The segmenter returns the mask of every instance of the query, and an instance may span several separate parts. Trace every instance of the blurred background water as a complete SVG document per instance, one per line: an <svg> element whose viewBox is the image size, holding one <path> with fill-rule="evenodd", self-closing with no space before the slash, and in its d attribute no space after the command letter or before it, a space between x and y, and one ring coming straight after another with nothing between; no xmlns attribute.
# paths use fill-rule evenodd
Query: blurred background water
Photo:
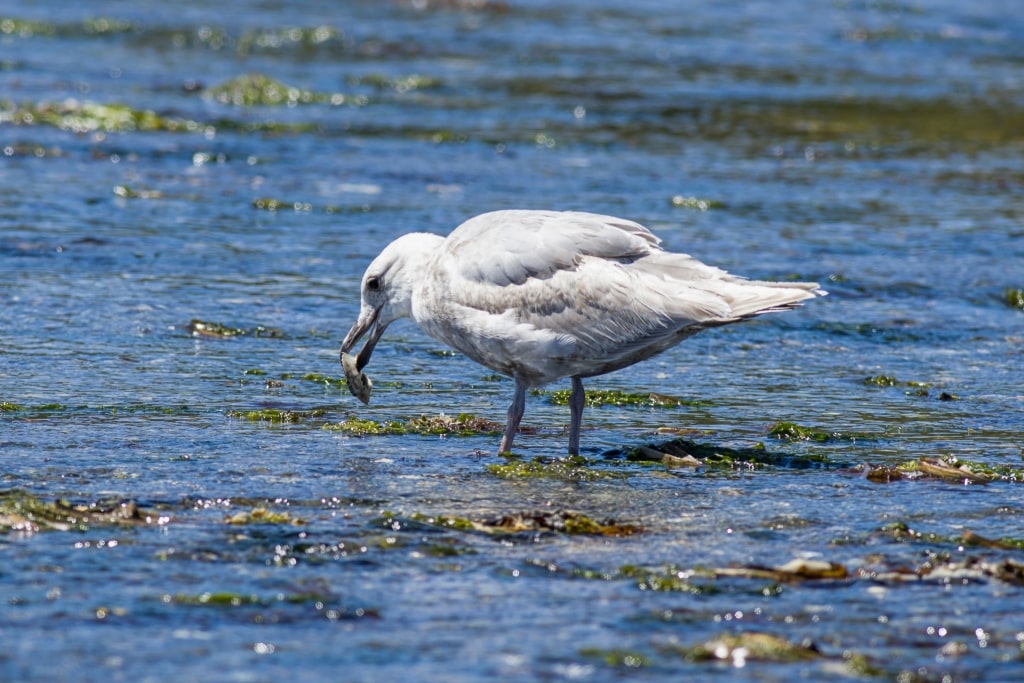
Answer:
<svg viewBox="0 0 1024 683"><path fill-rule="evenodd" d="M1024 495L1013 480L1021 457L1021 361L1024 348L1024 19L1002 2L486 2L60 2L38 0L0 6L0 619L2 680L260 680L588 680L728 677L756 681L845 676L910 680L1015 680L1024 675L1020 565ZM680 407L590 407L582 440L592 476L501 477L496 435L356 437L329 427L352 416L381 422L464 412L503 421L512 385L405 325L392 326L368 369L378 384L370 407L359 406L338 383L337 345L358 311L358 282L367 263L390 240L413 229L445 233L470 216L499 208L583 209L627 217L652 227L667 247L750 277L816 279L832 293L798 311L704 334L644 364L589 383L590 388L679 396ZM442 516L474 520L564 508L643 527L626 538L556 533L490 534L424 522ZM657 429L682 429L704 448L779 452L779 466L674 469L622 459L626 449L671 438ZM985 486L925 477L873 484L858 468L953 456L1010 474ZM533 395L517 445L524 462L563 454L568 409ZM710 568L777 566L797 557L843 564L849 579L802 582L700 574ZM794 655L702 657L697 646L754 632L803 648ZM33 507L60 503L71 530L24 523ZM780 441L769 430L785 421L826 437ZM196 320L241 332L232 336L197 333ZM129 503L146 512L111 525L109 517ZM297 422L247 419L280 410ZM964 531L1003 541L971 546ZM947 578L924 576L928 564L947 566Z"/></svg>

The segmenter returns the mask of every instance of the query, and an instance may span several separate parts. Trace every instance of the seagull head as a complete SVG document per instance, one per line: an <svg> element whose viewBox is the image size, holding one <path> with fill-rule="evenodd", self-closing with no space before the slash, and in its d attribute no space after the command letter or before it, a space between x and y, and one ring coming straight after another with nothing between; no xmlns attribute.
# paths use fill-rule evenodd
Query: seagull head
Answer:
<svg viewBox="0 0 1024 683"><path fill-rule="evenodd" d="M348 353L361 338L369 332L368 337L357 357L357 367L360 371L366 366L377 343L388 326L397 319L411 316L413 291L417 283L422 281L428 259L444 238L428 233L412 233L403 236L389 244L373 261L366 270L361 281L361 308L357 319L342 342L341 354Z"/></svg>

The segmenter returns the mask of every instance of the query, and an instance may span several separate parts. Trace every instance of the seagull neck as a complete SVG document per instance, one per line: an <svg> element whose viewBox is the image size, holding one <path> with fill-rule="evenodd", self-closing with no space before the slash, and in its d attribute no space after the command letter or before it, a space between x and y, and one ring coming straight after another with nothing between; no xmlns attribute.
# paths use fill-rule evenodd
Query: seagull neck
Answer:
<svg viewBox="0 0 1024 683"><path fill-rule="evenodd" d="M403 237L402 252L400 267L393 275L393 288L392 303L400 312L398 317L411 317L416 321L416 300L422 296L423 289L430 280L430 271L438 249L444 240L439 236L427 233L413 233Z"/></svg>

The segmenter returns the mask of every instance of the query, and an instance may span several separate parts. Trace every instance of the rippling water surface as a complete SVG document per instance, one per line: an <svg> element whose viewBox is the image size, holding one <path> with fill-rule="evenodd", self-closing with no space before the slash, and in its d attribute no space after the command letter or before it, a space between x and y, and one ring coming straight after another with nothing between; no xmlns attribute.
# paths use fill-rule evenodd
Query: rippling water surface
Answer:
<svg viewBox="0 0 1024 683"><path fill-rule="evenodd" d="M1024 511L1021 370L1024 336L1024 20L1000 2L377 2L36 2L0 8L0 677L4 680L486 680L759 680L842 677L912 681L1018 680L1024 676ZM477 212L513 208L586 209L635 219L655 229L667 247L755 278L819 280L831 294L797 311L703 334L646 363L587 384L640 402L587 408L583 459L565 462L567 410L549 392L531 396L515 459L493 456L499 437L485 429L444 436L410 433L420 419L467 414L502 422L513 386L405 325L394 325L373 358L374 402L362 407L338 380L337 346L358 310L358 278L387 241L414 229L444 233ZM645 400L650 392L681 399L671 407Z"/></svg>

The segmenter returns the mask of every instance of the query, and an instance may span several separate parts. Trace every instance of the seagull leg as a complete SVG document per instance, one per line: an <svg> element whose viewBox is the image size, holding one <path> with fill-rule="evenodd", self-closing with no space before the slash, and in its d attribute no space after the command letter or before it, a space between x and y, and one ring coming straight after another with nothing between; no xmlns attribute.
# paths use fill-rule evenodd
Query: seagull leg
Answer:
<svg viewBox="0 0 1024 683"><path fill-rule="evenodd" d="M507 426L499 447L499 454L510 452L515 436L524 413L525 408L526 386L517 379L515 385L515 389L513 401L508 410L508 419Z"/></svg>
<svg viewBox="0 0 1024 683"><path fill-rule="evenodd" d="M574 456L579 454L580 436L583 410L585 405L585 393L582 381L579 377L572 377L572 389L569 401L571 420L569 436L569 455Z"/></svg>

